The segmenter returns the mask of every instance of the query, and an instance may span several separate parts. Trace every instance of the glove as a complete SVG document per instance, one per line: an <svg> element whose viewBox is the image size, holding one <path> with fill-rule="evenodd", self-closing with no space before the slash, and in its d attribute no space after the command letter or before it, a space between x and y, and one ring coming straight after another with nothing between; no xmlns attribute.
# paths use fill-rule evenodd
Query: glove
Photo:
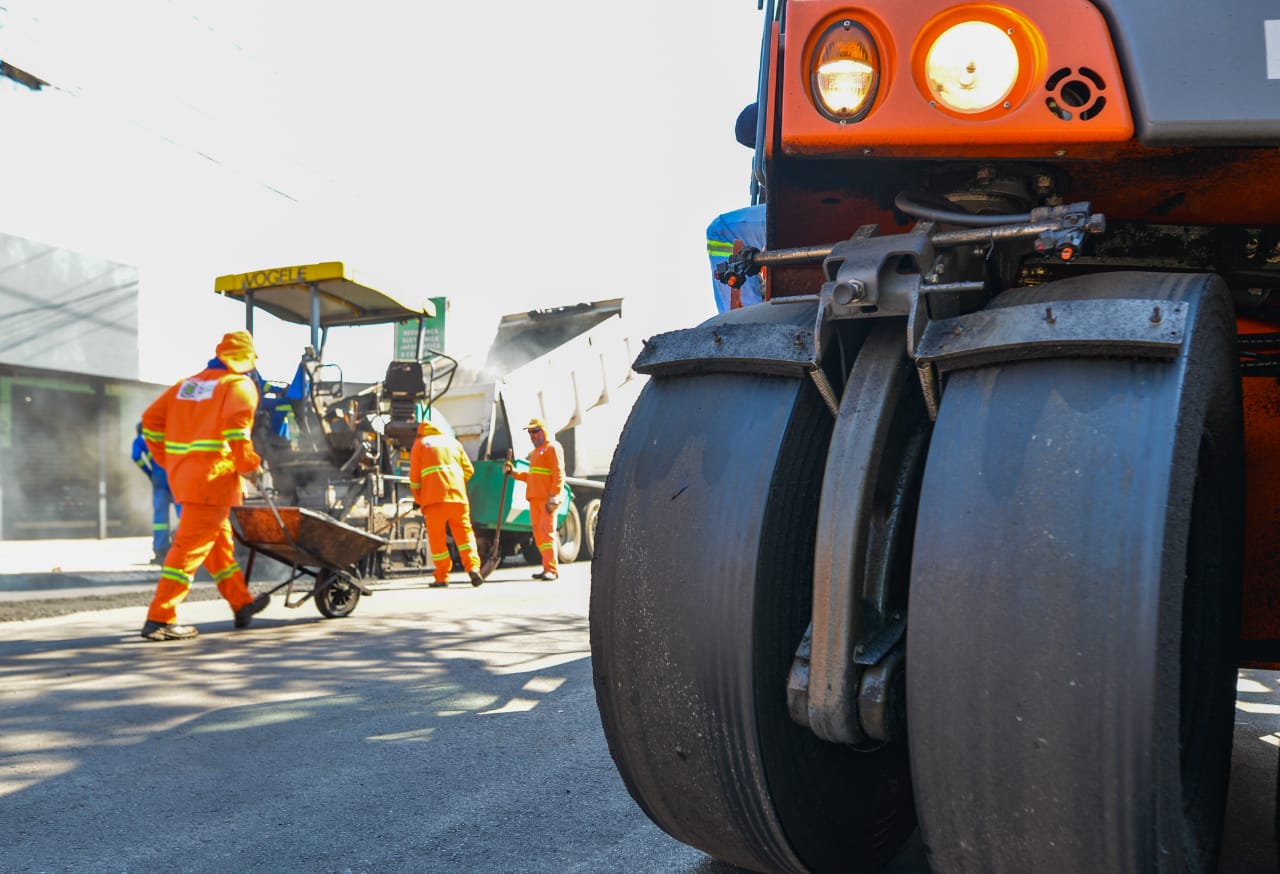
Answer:
<svg viewBox="0 0 1280 874"><path fill-rule="evenodd" d="M545 510L549 513L554 513L562 501L559 495L548 498L545 505Z"/></svg>
<svg viewBox="0 0 1280 874"><path fill-rule="evenodd" d="M504 463L504 474L509 475L514 473L514 467L512 463L508 461Z"/></svg>

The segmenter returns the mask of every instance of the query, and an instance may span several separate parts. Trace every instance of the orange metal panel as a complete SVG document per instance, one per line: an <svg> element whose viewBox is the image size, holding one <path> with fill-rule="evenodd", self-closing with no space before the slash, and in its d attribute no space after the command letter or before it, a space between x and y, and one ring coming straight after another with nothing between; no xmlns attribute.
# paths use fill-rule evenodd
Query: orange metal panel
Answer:
<svg viewBox="0 0 1280 874"><path fill-rule="evenodd" d="M1109 154L1133 136L1133 122L1119 66L1104 19L1088 0L1025 0L1019 4L871 1L842 7L827 0L789 0L782 86L782 153L796 156L863 155L890 156L936 155L941 156L1094 157ZM923 57L933 38L951 23L967 17L967 11L1007 26L1017 37L1023 72L1005 106L963 118L932 104L922 76ZM875 38L885 67L874 106L862 121L842 124L826 118L815 109L810 93L809 68L815 42L828 25L843 18L852 18L867 28ZM1061 118L1046 103L1053 97L1063 106L1061 89L1069 82L1086 83L1092 101L1105 96L1105 105L1087 120ZM1069 71L1065 78L1053 80L1059 70Z"/></svg>
<svg viewBox="0 0 1280 874"><path fill-rule="evenodd" d="M765 159L770 161L774 156L775 146L774 133L777 129L777 117L778 93L771 93L767 102L766 112ZM771 26L770 34L769 59L770 83L776 83L776 79L771 73L779 68L781 50L780 37L780 25L775 21Z"/></svg>
<svg viewBox="0 0 1280 874"><path fill-rule="evenodd" d="M1243 398L1245 414L1246 512L1245 538L1244 597L1241 638L1245 642L1280 641L1280 537L1276 537L1280 529L1280 382L1273 378L1252 377L1243 379ZM1240 333L1261 333L1276 331L1276 325L1242 318L1237 321ZM1246 661L1248 666L1278 669L1280 664Z"/></svg>

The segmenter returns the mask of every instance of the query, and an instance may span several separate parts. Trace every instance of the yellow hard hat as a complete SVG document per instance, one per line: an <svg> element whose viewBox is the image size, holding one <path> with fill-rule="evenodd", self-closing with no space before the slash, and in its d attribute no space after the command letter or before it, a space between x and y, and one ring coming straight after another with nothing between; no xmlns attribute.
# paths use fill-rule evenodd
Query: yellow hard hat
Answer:
<svg viewBox="0 0 1280 874"><path fill-rule="evenodd" d="M216 355L232 372L243 373L247 372L255 367L257 358L252 336L248 331L240 330L225 334L216 349Z"/></svg>
<svg viewBox="0 0 1280 874"><path fill-rule="evenodd" d="M531 419L525 429L526 431L539 430L546 431L546 427L542 419L536 417Z"/></svg>

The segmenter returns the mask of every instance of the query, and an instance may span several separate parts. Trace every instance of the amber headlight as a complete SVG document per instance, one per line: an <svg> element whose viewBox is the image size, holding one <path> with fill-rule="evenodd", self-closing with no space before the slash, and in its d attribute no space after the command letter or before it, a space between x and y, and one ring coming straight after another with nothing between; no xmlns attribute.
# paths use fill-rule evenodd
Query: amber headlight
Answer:
<svg viewBox="0 0 1280 874"><path fill-rule="evenodd" d="M843 19L830 26L816 44L811 63L811 83L815 104L824 115L833 120L844 122L858 121L865 116L873 104L880 77L880 60L878 50L868 30L850 19Z"/></svg>
<svg viewBox="0 0 1280 874"><path fill-rule="evenodd" d="M1000 105L1012 91L1019 75L1019 53L1008 31L989 22L972 20L955 24L941 33L929 48L925 60L925 76L931 96L941 105L953 111L966 114L980 113Z"/></svg>

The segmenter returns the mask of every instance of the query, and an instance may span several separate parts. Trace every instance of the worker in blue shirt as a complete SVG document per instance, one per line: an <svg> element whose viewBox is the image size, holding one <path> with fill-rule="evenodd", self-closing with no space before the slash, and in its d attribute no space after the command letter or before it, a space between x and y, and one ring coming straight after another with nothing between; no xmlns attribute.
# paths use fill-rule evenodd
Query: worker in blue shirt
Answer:
<svg viewBox="0 0 1280 874"><path fill-rule="evenodd" d="M290 422L294 416L293 401L305 398L305 384L299 384L299 379L305 379L305 370L300 367L292 385L267 381L255 367L248 374L258 388L260 398L258 410L269 412L271 433L286 442L291 438Z"/></svg>
<svg viewBox="0 0 1280 874"><path fill-rule="evenodd" d="M152 537L153 543L153 551L152 564L162 566L170 544L170 505L174 506L180 518L181 506L174 503L165 470L156 463L147 447L142 434L142 426L139 421L131 452L132 460L149 479L152 487L153 509Z"/></svg>
<svg viewBox="0 0 1280 874"><path fill-rule="evenodd" d="M761 274L748 276L740 287L733 288L715 278L715 268L732 256L735 242L740 241L744 246L765 249L766 206L763 202L721 214L716 217L707 228L707 251L710 260L717 311L721 313L744 306L760 303L765 299ZM741 112L735 124L735 140L749 148L755 148L757 117L757 104L751 103Z"/></svg>
<svg viewBox="0 0 1280 874"><path fill-rule="evenodd" d="M740 288L733 288L715 278L715 267L726 260L733 254L734 241L741 241L745 245L760 249L765 248L765 204L757 204L718 215L707 229L707 250L710 260L717 311L721 313L744 306L760 303L764 300L760 274L748 276Z"/></svg>

